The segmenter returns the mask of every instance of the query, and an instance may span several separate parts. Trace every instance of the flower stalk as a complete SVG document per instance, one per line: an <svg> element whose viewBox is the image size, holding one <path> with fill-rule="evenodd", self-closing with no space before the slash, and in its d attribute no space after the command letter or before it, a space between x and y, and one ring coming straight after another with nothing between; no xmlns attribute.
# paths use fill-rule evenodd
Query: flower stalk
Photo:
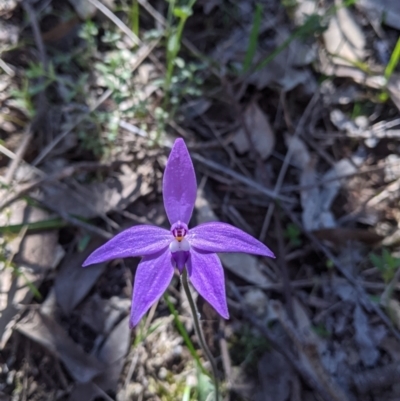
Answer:
<svg viewBox="0 0 400 401"><path fill-rule="evenodd" d="M181 277L181 282L188 300L191 311L193 318L194 326L196 335L198 339L200 345L210 363L212 371L215 391L215 401L219 401L219 399L217 369L214 359L210 350L208 347L204 337L204 335L199 319L199 314L191 293L188 281L188 276L186 268L184 268Z"/></svg>

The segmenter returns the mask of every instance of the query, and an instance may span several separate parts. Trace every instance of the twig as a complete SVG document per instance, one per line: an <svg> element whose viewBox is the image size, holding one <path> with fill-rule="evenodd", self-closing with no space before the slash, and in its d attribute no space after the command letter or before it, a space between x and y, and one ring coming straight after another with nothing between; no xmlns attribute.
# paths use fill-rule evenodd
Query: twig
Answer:
<svg viewBox="0 0 400 401"><path fill-rule="evenodd" d="M293 303L292 290L289 275L285 258L285 250L283 237L283 233L281 225L280 217L279 213L275 213L275 226L276 234L278 242L278 264L280 267L283 285L283 292L285 297L287 308L287 312L290 319L296 325L295 317L293 309Z"/></svg>
<svg viewBox="0 0 400 401"><path fill-rule="evenodd" d="M332 261L334 266L347 280L354 288L363 306L367 306L371 310L375 312L396 338L396 339L400 341L400 333L393 325L391 321L381 309L378 305L371 301L371 300L359 283L351 274L348 270L343 268L340 263L330 250L326 247L317 239L313 233L306 231L294 213L282 203L281 206L287 216L291 219L294 224L298 226L314 245L323 252L328 259Z"/></svg>
<svg viewBox="0 0 400 401"><path fill-rule="evenodd" d="M94 104L89 109L89 111L77 119L73 125L59 135L43 149L40 153L32 163L33 166L37 166L55 147L62 140L78 126L88 115L94 111L105 101L110 97L113 91L109 89L104 92Z"/></svg>
<svg viewBox="0 0 400 401"><path fill-rule="evenodd" d="M326 371L321 362L316 344L315 344L308 338L303 333L299 332L285 316L281 305L279 301L271 301L271 305L275 312L279 321L287 334L291 339L299 353L304 356L312 367L312 369L320 381L320 382L329 395L332 400L339 401L348 401L349 399L342 389L335 383Z"/></svg>
<svg viewBox="0 0 400 401"><path fill-rule="evenodd" d="M131 29L110 10L103 4L98 0L87 0L91 3L108 18L136 45L140 45L144 46L141 54L135 64L131 69L131 72L137 68L148 55L151 60L157 67L159 69L163 70L162 66L158 60L152 53L152 51L157 44L158 44L159 40L154 41L148 45L144 45Z"/></svg>
<svg viewBox="0 0 400 401"><path fill-rule="evenodd" d="M87 0L93 5L100 11L108 18L123 32L124 32L135 45L139 45L141 43L140 42L139 38L135 35L133 31L126 26L117 16L102 3L98 0Z"/></svg>
<svg viewBox="0 0 400 401"><path fill-rule="evenodd" d="M230 281L229 287L240 306L243 312L243 317L254 325L264 336L277 351L284 356L289 363L303 380L321 396L326 401L332 401L331 397L327 392L306 369L294 354L286 347L282 346L276 337L271 332L264 323L261 322L245 305L244 299L234 284Z"/></svg>
<svg viewBox="0 0 400 401"><path fill-rule="evenodd" d="M279 200L283 202L293 203L293 199L288 197L279 195L268 189L259 184L251 179L244 176L238 173L231 169L213 161L207 159L198 154L192 154L192 158L212 169L226 174L240 182L241 182L274 200Z"/></svg>
<svg viewBox="0 0 400 401"><path fill-rule="evenodd" d="M277 179L273 192L274 194L278 195L282 186L287 170L290 164L290 161L293 155L294 150L294 146L289 146L282 166ZM317 92L312 98L308 104L298 123L295 131L292 137L298 137L302 130L305 122L312 110L315 104L319 97ZM267 211L260 234L258 239L262 242L264 241L273 213L275 209L275 204L271 203Z"/></svg>
<svg viewBox="0 0 400 401"><path fill-rule="evenodd" d="M122 164L130 162L130 160L118 160L120 161L115 161L109 164L103 164L96 162L81 162L68 166L61 170L51 175L45 176L29 183L22 185L15 190L15 194L11 198L5 199L0 203L0 210L5 208L25 194L39 187L43 184L54 182L59 182L59 181L72 176L80 172L85 171L97 171L105 169L114 169Z"/></svg>
<svg viewBox="0 0 400 401"><path fill-rule="evenodd" d="M105 239L110 239L113 235L106 231L91 224L85 222L79 219L72 216L67 213L60 210L54 205L49 203L42 199L36 199L32 197L35 201L44 205L48 209L58 214L61 218L75 226L81 227L82 228Z"/></svg>
<svg viewBox="0 0 400 401"><path fill-rule="evenodd" d="M39 52L39 56L45 70L47 72L48 65L47 56L44 44L42 38L40 30L35 11L28 0L26 0L21 3L29 16L35 42L37 48Z"/></svg>
<svg viewBox="0 0 400 401"><path fill-rule="evenodd" d="M22 160L29 145L33 137L33 133L31 129L31 125L29 124L24 134L23 133L23 138L20 144L16 153L15 154L15 158L12 159L4 179L4 183L9 186L19 165Z"/></svg>

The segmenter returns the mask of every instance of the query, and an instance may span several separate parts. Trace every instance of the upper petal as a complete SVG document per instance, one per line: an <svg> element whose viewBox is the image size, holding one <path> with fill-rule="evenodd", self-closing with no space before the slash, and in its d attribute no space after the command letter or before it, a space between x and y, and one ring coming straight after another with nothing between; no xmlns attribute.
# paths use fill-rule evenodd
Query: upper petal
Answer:
<svg viewBox="0 0 400 401"><path fill-rule="evenodd" d="M174 273L174 269L171 262L171 254L169 248L154 255L144 257L138 266L135 277L133 291L130 321L130 327L132 328L137 325L145 313L146 313L153 303L159 299L165 291L170 283Z"/></svg>
<svg viewBox="0 0 400 401"><path fill-rule="evenodd" d="M199 225L190 230L186 237L191 245L197 249L209 252L239 252L275 257L272 251L262 243L250 235L235 227L226 223L214 222L210 222Z"/></svg>
<svg viewBox="0 0 400 401"><path fill-rule="evenodd" d="M83 264L83 266L98 263L117 258L151 255L169 246L169 244L173 239L171 233L167 230L155 226L147 225L137 225L121 232L96 250L87 258Z"/></svg>
<svg viewBox="0 0 400 401"><path fill-rule="evenodd" d="M189 276L191 282L195 288L204 299L212 305L215 309L223 318L228 319L229 315L226 298L224 274L222 265L217 255L213 253L204 253L191 249L189 258L187 263Z"/></svg>
<svg viewBox="0 0 400 401"><path fill-rule="evenodd" d="M197 185L196 178L192 162L187 148L183 139L177 139L173 146L166 165L163 180L163 196L165 209L169 220L172 225L179 220L183 223L188 224L192 214L196 198Z"/></svg>

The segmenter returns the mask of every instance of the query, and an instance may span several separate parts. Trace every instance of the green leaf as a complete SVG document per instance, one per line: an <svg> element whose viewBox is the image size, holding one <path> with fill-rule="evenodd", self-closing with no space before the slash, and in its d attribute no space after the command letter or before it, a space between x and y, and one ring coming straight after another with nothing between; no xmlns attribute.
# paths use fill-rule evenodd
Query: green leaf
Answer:
<svg viewBox="0 0 400 401"><path fill-rule="evenodd" d="M193 13L191 9L187 7L175 7L173 11L173 15L178 18L182 19L186 19L192 15Z"/></svg>
<svg viewBox="0 0 400 401"><path fill-rule="evenodd" d="M197 386L198 400L201 401L207 401L212 393L214 393L214 386L211 380L208 376L204 374L200 371L198 371L197 377L198 381Z"/></svg>

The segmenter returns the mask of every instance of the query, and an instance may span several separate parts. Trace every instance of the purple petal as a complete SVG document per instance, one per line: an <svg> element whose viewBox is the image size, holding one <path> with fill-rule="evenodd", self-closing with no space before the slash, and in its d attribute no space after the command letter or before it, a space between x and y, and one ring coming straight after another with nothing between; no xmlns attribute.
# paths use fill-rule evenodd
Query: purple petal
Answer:
<svg viewBox="0 0 400 401"><path fill-rule="evenodd" d="M164 174L163 183L163 196L165 209L171 225L179 221L188 224L192 214L196 198L197 184L193 165L187 148L183 139L177 139L174 144L167 162Z"/></svg>
<svg viewBox="0 0 400 401"><path fill-rule="evenodd" d="M137 325L143 316L153 304L160 298L167 288L174 274L174 269L171 262L171 253L168 249L153 255L144 257L138 266L135 277L134 283L130 321L130 327L132 328Z"/></svg>
<svg viewBox="0 0 400 401"><path fill-rule="evenodd" d="M235 227L225 223L215 222L211 222L202 224L191 229L186 237L192 246L200 250L208 252L240 252L266 256L271 257L275 257L272 251L259 241L250 235Z"/></svg>
<svg viewBox="0 0 400 401"><path fill-rule="evenodd" d="M156 253L165 248L168 247L173 238L169 231L155 226L147 225L137 225L125 230L114 237L96 250L87 258L83 264L83 266L102 262L113 259L120 258L140 256L150 255Z"/></svg>
<svg viewBox="0 0 400 401"><path fill-rule="evenodd" d="M224 275L223 268L217 255L213 253L204 253L196 251L192 248L190 252L190 257L188 261L188 270L190 281L199 293L223 318L228 319L229 315L226 298Z"/></svg>

